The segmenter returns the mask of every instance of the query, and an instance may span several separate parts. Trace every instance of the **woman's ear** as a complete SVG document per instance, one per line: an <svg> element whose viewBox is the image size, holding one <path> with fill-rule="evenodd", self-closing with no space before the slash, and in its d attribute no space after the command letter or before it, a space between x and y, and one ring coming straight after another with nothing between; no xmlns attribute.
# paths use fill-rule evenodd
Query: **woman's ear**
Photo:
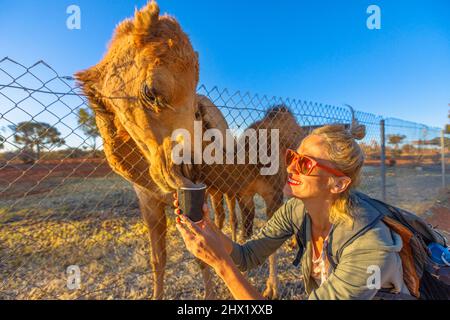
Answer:
<svg viewBox="0 0 450 320"><path fill-rule="evenodd" d="M345 176L343 177L334 177L334 178L331 185L331 190L330 188L331 193L336 194L342 193L346 191L349 187L352 181L350 177Z"/></svg>

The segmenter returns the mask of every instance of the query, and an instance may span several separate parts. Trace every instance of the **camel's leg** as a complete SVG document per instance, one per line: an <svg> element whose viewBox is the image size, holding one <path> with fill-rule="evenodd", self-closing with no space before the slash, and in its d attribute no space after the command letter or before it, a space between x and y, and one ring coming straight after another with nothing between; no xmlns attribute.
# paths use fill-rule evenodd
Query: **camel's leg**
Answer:
<svg viewBox="0 0 450 320"><path fill-rule="evenodd" d="M278 299L280 294L280 287L279 282L277 276L277 254L276 252L269 257L269 275L268 279L266 283L266 288L263 295L269 299ZM283 201L283 197L282 193L280 194L275 194L267 195L264 197L266 201L267 213L267 219L269 220L272 216L275 211L282 205Z"/></svg>
<svg viewBox="0 0 450 320"><path fill-rule="evenodd" d="M150 258L153 275L153 300L161 300L164 295L164 275L166 263L166 241L167 225L166 216L164 210L165 205L164 203L153 198L150 192L143 189L135 188L139 201L141 212L145 223L148 229L151 247L151 254Z"/></svg>
<svg viewBox="0 0 450 320"><path fill-rule="evenodd" d="M225 194L225 200L228 208L229 214L229 222L231 227L232 233L232 240L233 242L237 242L237 235L238 223L236 213L236 196L227 194Z"/></svg>
<svg viewBox="0 0 450 320"><path fill-rule="evenodd" d="M253 196L244 195L246 196L238 196L238 202L241 210L242 220L242 240L245 241L249 239L252 235L253 231L253 227L255 215L255 206L253 200Z"/></svg>
<svg viewBox="0 0 450 320"><path fill-rule="evenodd" d="M164 218L157 222L155 220L155 226L150 226L149 229L150 233L151 251L151 262L153 274L154 282L153 299L157 300L161 300L164 295L164 276L167 258L166 253L166 220L164 215Z"/></svg>
<svg viewBox="0 0 450 320"><path fill-rule="evenodd" d="M223 205L223 194L217 190L215 189L211 189L211 187L208 191L211 196L211 199L212 207L214 211L215 223L217 227L221 230L223 229L224 225L225 217L225 213Z"/></svg>
<svg viewBox="0 0 450 320"><path fill-rule="evenodd" d="M273 300L278 299L279 297L280 286L279 283L277 276L278 271L277 270L277 253L273 253L269 258L269 276L266 282L266 288L263 294L266 298Z"/></svg>

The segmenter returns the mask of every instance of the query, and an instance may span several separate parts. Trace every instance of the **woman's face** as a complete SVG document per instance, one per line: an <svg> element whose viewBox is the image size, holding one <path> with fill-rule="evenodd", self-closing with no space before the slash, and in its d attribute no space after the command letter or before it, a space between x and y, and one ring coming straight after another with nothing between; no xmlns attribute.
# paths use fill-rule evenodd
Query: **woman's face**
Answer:
<svg viewBox="0 0 450 320"><path fill-rule="evenodd" d="M333 186L336 178L331 174L321 168L315 167L310 176L306 176L296 172L294 164L290 164L287 169L288 175L288 180L283 191L286 196L291 197L295 197L304 200L304 199L319 198L326 199L333 195ZM304 139L301 145L297 150L297 153L311 157L319 163L335 169L335 167L328 156L326 144L322 137L315 135L311 135Z"/></svg>

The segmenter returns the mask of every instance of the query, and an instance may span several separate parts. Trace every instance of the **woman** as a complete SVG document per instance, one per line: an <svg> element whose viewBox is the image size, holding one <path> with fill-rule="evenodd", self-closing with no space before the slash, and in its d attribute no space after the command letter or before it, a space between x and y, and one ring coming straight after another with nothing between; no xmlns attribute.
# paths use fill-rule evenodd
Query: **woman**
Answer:
<svg viewBox="0 0 450 320"><path fill-rule="evenodd" d="M189 251L213 268L226 284L236 300L263 299L262 295L250 284L240 272L254 268L261 264L287 240L295 234L302 249L297 259L301 264L306 291L310 300L323 299L373 299L379 291L386 291L410 296L403 280L402 264L399 253L402 247L401 237L390 230L378 217L379 213L365 201L363 195L353 191L359 182L364 159L363 152L354 139L363 139L365 135L365 126L354 125L351 131L340 125L333 125L316 129L303 140L297 151L288 150L286 157L288 177L284 190L285 195L291 197L273 216L255 238L242 245L233 242L212 224L208 218L207 205L203 207L205 219L201 224L194 224L181 214L179 209L174 210L177 215L177 226ZM176 200L173 205L179 206Z"/></svg>

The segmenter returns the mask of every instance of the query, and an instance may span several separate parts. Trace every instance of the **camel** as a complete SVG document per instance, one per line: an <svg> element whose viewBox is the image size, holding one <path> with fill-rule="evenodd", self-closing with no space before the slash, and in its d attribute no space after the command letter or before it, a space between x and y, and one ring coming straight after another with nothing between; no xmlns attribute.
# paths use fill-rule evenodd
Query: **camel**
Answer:
<svg viewBox="0 0 450 320"><path fill-rule="evenodd" d="M166 243L167 221L164 208L172 203L171 195L178 187L192 187L198 182L205 183L211 196L215 214L215 221L219 228L223 227L225 215L221 204L223 194L229 209L233 240L236 239L237 220L235 214L236 200L242 210L246 238L251 235L254 212L253 195L259 192L266 202L268 217L282 204L282 190L285 180L283 167L276 176L260 176L258 169L262 166L254 165L195 165L189 164L175 165L170 155L174 144L171 138L172 132L182 127L193 136L194 121L201 120L205 130L209 128L224 130L228 127L225 119L215 105L205 97L197 96L196 91L199 79L198 55L194 50L188 38L175 19L167 15L160 16L159 6L153 0L140 10L136 10L134 17L122 22L117 26L105 57L96 65L75 75L95 114L96 122L104 143L104 151L108 162L114 171L130 182L134 187L144 221L148 229L151 247L151 264L153 272L153 299L162 299L164 295L164 271L166 264ZM303 133L292 114L285 108L272 108L263 120L254 124L254 128L280 128L280 158L286 146L292 147ZM270 257L270 274L265 295L274 299L278 294L275 257ZM205 288L205 299L214 298L210 269L200 262Z"/></svg>
<svg viewBox="0 0 450 320"><path fill-rule="evenodd" d="M284 157L287 149L296 149L307 134L297 122L294 116L286 105L278 105L268 109L262 120L255 122L246 129L263 130L279 130L278 155L279 169L276 175L260 175L261 165L235 165L225 165L215 164L202 166L199 179L209 185L213 185L220 192L233 199L235 197L241 209L243 229L243 239L247 240L252 236L255 213L254 195L258 194L264 199L267 219L271 218L273 214L283 203L283 190L287 177L286 167L284 161ZM279 286L277 277L276 254L269 257L269 275L263 295L271 300L279 297ZM247 160L250 148L258 148L260 141L255 145L251 145L249 140L245 142L245 149ZM226 201L230 212L235 210L234 201ZM270 153L275 151L270 150L271 138L267 142ZM235 218L230 217L230 224Z"/></svg>

